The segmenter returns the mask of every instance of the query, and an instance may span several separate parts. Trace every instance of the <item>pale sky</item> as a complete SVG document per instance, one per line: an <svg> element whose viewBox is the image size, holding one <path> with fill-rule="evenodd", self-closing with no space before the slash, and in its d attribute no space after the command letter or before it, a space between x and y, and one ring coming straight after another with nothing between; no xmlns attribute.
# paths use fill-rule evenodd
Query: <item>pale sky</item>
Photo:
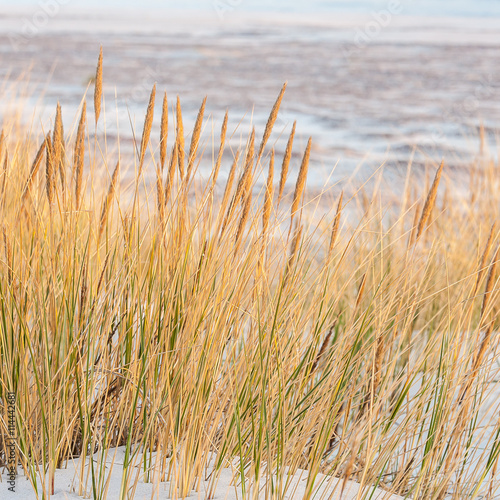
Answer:
<svg viewBox="0 0 500 500"><path fill-rule="evenodd" d="M391 2L397 2L401 7L403 13L408 15L453 16L466 16L483 17L500 16L500 0L271 0L128 0L0 0L0 7L31 7L36 8L45 2L58 2L68 8L88 8L105 7L137 8L144 9L161 8L170 10L191 9L213 10L217 4L242 11L320 12L361 12L369 14L388 7Z"/></svg>

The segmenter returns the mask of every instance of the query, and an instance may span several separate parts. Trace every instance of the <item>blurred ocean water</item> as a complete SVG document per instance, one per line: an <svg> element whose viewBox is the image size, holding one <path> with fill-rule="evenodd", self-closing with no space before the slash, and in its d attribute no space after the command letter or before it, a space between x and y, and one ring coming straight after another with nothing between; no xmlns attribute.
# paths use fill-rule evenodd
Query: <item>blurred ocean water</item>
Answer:
<svg viewBox="0 0 500 500"><path fill-rule="evenodd" d="M367 175L384 163L395 178L403 176L410 157L420 168L439 162L443 156L456 170L471 164L479 150L478 130L483 124L492 154L497 155L497 132L500 128L500 36L500 2L493 0L431 2L427 0L272 2L244 0L188 0L181 2L145 0L140 11L134 8L139 2L121 1L117 11L115 0L99 2L101 9L92 9L92 0L52 0L0 2L0 81L12 82L15 86L4 85L0 103L0 114L13 102L8 91L24 95L27 120L33 120L32 109L36 103L42 125L49 130L56 102L61 101L66 123L72 121L94 70L100 44L104 47L105 67L106 125L110 146L119 133L124 147L133 136L132 127L140 129L151 86L156 83L159 91L166 90L172 102L178 94L184 106L187 130L193 122L203 97L208 95L206 134L216 134L225 110L229 109L233 144L240 142L254 124L261 131L283 81L289 83L272 142L278 153L284 148L293 120L297 120L297 148L304 146L310 135L314 141L310 182L319 186L348 176L361 165ZM41 25L35 25L48 2L60 2L60 8ZM13 83L24 75L29 75L29 84L21 87ZM43 106L36 100L43 91Z"/></svg>

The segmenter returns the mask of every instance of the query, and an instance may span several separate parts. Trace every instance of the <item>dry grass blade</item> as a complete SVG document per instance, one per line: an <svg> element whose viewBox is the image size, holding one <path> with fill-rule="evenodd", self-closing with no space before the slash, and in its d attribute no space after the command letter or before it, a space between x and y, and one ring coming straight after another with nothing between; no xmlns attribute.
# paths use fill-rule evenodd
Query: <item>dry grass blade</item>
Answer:
<svg viewBox="0 0 500 500"><path fill-rule="evenodd" d="M164 195L164 203L166 204L170 198L175 174L175 169L177 165L178 158L177 153L178 151L177 144L175 144L172 149L171 157L170 158L169 167L165 184Z"/></svg>
<svg viewBox="0 0 500 500"><path fill-rule="evenodd" d="M78 318L78 325L81 332L81 328L82 330L83 316L87 300L88 292L88 263L86 260L83 265L82 274L82 281L80 291L80 296Z"/></svg>
<svg viewBox="0 0 500 500"><path fill-rule="evenodd" d="M164 93L162 108L161 126L160 131L160 160L161 170L163 171L165 165L167 153L168 124L168 107L167 92Z"/></svg>
<svg viewBox="0 0 500 500"><path fill-rule="evenodd" d="M481 325L484 325L485 317L487 310L491 297L494 284L499 255L500 250L500 246L498 246L491 262L486 283L481 310L480 319Z"/></svg>
<svg viewBox="0 0 500 500"><path fill-rule="evenodd" d="M266 145L268 141L277 118L279 110L286 88L287 84L285 83L282 88L278 96L272 109L266 125L263 137L260 145L259 150L257 157L256 164L258 165L261 159Z"/></svg>
<svg viewBox="0 0 500 500"><path fill-rule="evenodd" d="M156 89L156 83L152 88L145 118L142 136L140 149L139 166L139 171L138 175L140 176L142 172L145 156L150 137L152 126L154 114L154 110Z"/></svg>
<svg viewBox="0 0 500 500"><path fill-rule="evenodd" d="M0 195L1 202L3 207L5 206L6 198L6 189L8 173L9 158L8 151L6 151L2 167L2 183Z"/></svg>
<svg viewBox="0 0 500 500"><path fill-rule="evenodd" d="M252 199L252 191L250 188L247 193L242 213L239 222L235 239L234 248L234 256L236 256L240 248L242 240L243 233L247 222L249 217Z"/></svg>
<svg viewBox="0 0 500 500"><path fill-rule="evenodd" d="M214 167L212 175L212 188L216 184L218 177L222 161L224 150L227 131L228 117L228 112L226 111L225 115L221 129L220 140L219 148L217 158Z"/></svg>
<svg viewBox="0 0 500 500"><path fill-rule="evenodd" d="M492 226L480 261L477 279L474 289L473 294L474 295L476 294L481 282L483 276L486 270L486 262L492 247L496 231L497 231L497 222L495 221Z"/></svg>
<svg viewBox="0 0 500 500"><path fill-rule="evenodd" d="M65 163L64 157L65 153L64 134L62 119L61 107L58 102L56 110L56 116L54 126L52 141L52 151L55 167L59 172L63 193L64 193L66 186Z"/></svg>
<svg viewBox="0 0 500 500"><path fill-rule="evenodd" d="M80 206L82 193L83 175L84 164L85 144L86 107L86 102L84 102L82 108L79 124L78 123L77 135L74 150L73 168L75 181L75 209L78 210Z"/></svg>
<svg viewBox="0 0 500 500"><path fill-rule="evenodd" d="M308 142L303 158L299 172L294 193L291 209L290 223L290 227L291 227L294 217L299 208L300 203L304 190L306 182L309 162L312 140L312 138L309 138Z"/></svg>
<svg viewBox="0 0 500 500"><path fill-rule="evenodd" d="M327 257L327 261L330 261L333 251L338 235L339 228L342 209L343 195L343 191L342 191L338 202L333 224L331 234L328 252Z"/></svg>
<svg viewBox="0 0 500 500"><path fill-rule="evenodd" d="M188 158L187 177L189 179L192 173L192 169L195 161L200 138L202 128L203 120L207 97L205 97L202 103L197 116L191 140L189 154Z"/></svg>
<svg viewBox="0 0 500 500"><path fill-rule="evenodd" d="M53 155L52 144L49 133L46 138L46 192L48 201L51 208L54 202L55 182L55 173Z"/></svg>
<svg viewBox="0 0 500 500"><path fill-rule="evenodd" d="M42 161L46 146L47 139L46 137L41 144L38 150L34 160L32 164L28 178L25 183L25 186L23 190L22 198L23 202L28 195L32 185L33 181L37 174L39 170Z"/></svg>
<svg viewBox="0 0 500 500"><path fill-rule="evenodd" d="M421 202L417 202L415 208L413 220L408 240L407 247L408 248L410 248L414 243L417 230L419 217L421 212Z"/></svg>
<svg viewBox="0 0 500 500"><path fill-rule="evenodd" d="M244 170L240 178L234 195L229 206L221 232L221 236L234 213L236 207L240 200L245 200L248 186L252 177L251 173L252 173L254 149L255 129L253 129L249 141L245 163Z"/></svg>
<svg viewBox="0 0 500 500"><path fill-rule="evenodd" d="M425 228L434 207L438 189L439 183L443 169L444 165L444 161L443 161L437 171L432 185L430 189L424 205L418 226L416 237L417 242Z"/></svg>
<svg viewBox="0 0 500 500"><path fill-rule="evenodd" d="M282 164L278 194L277 204L278 206L282 198L288 174L289 167L292 155L293 145L294 138L296 129L296 121L295 121L292 128L287 144Z"/></svg>
<svg viewBox="0 0 500 500"><path fill-rule="evenodd" d="M301 240L303 231L303 225L299 225L295 230L294 236L291 245L290 252L287 264L286 271L286 280L291 271L295 262L298 252L299 248L299 244Z"/></svg>
<svg viewBox="0 0 500 500"><path fill-rule="evenodd" d="M7 267L7 272L8 282L9 286L12 286L13 278L13 271L12 252L12 248L8 238L6 228L4 223L2 227L4 246L5 256Z"/></svg>
<svg viewBox="0 0 500 500"><path fill-rule="evenodd" d="M177 135L176 139L177 149L178 163L181 180L184 179L185 171L185 143L183 122L182 115L182 111L179 97L177 96L176 110L177 128Z"/></svg>
<svg viewBox="0 0 500 500"><path fill-rule="evenodd" d="M367 273L364 273L363 277L362 278L361 283L359 287L355 304L354 311L357 311L363 297L366 284L367 277Z"/></svg>
<svg viewBox="0 0 500 500"><path fill-rule="evenodd" d="M103 52L101 46L100 50L96 72L95 80L94 97L95 122L96 127L99 119L101 108L102 95L103 81Z"/></svg>
<svg viewBox="0 0 500 500"><path fill-rule="evenodd" d="M229 172L223 196L219 211L221 215L225 210L229 201L230 196L236 173L236 171L241 154L238 150L237 152Z"/></svg>
<svg viewBox="0 0 500 500"><path fill-rule="evenodd" d="M157 189L157 203L158 215L161 225L164 221L165 199L165 194L162 177L161 170L157 167L157 179L156 183Z"/></svg>
<svg viewBox="0 0 500 500"><path fill-rule="evenodd" d="M109 211L114 195L116 187L119 170L120 161L118 161L113 172L111 181L108 190L107 194L103 202L103 207L102 205L98 237L99 242L106 226Z"/></svg>
<svg viewBox="0 0 500 500"><path fill-rule="evenodd" d="M267 232L269 224L271 213L274 190L273 184L274 182L274 165L275 153L273 148L271 154L267 180L266 185L266 189L264 199L263 211L262 224L262 231L264 237Z"/></svg>
<svg viewBox="0 0 500 500"><path fill-rule="evenodd" d="M315 359L311 368L311 374L315 374L314 373L320 362L330 342L330 340L335 330L336 322L336 320L333 325L330 328L322 343L321 347Z"/></svg>

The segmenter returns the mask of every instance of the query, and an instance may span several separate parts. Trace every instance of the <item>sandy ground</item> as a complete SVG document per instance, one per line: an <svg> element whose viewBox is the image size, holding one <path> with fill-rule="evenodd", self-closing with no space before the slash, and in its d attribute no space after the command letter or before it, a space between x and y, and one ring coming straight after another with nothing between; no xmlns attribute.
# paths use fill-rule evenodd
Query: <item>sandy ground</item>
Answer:
<svg viewBox="0 0 500 500"><path fill-rule="evenodd" d="M79 463L69 463L66 469L56 470L54 495L50 497L55 500L80 499L85 497L78 495L79 479ZM106 462L106 479L109 483L106 500L118 500L122 481L123 473L124 447L108 450L108 458ZM134 500L156 499L160 500L172 498L168 483L160 483L154 480L146 483L142 474L135 489L128 489L133 495ZM224 469L221 473L212 500L242 500L242 488L233 482L233 472L229 469ZM370 498L374 500L398 500L403 498L379 489L369 488L361 489L358 483L348 482L342 496L342 500L351 500L365 498ZM8 490L9 486L4 477L0 487L0 498L5 499L10 498L18 500L36 500L36 496L30 483L24 476L17 477L14 494ZM343 481L335 479L325 482L325 476L319 474L316 483L316 498L339 500ZM307 476L306 471L299 471L289 483L284 499L297 500L302 499L306 490ZM209 486L209 481L202 481L199 490L194 492L187 498L198 499L206 499ZM87 485L87 494L86 498L92 498L91 491L91 484L90 479ZM132 478L141 473L138 466L131 474ZM264 498L264 493L258 496ZM95 461L99 460L96 454Z"/></svg>

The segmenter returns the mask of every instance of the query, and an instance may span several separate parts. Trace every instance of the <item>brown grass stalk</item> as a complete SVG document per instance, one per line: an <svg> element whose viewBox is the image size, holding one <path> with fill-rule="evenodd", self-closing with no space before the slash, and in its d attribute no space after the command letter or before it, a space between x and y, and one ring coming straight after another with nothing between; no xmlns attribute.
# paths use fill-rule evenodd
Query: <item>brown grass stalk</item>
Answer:
<svg viewBox="0 0 500 500"><path fill-rule="evenodd" d="M46 138L46 191L47 197L49 204L50 209L54 203L55 185L55 173L53 152L51 138L49 133Z"/></svg>
<svg viewBox="0 0 500 500"><path fill-rule="evenodd" d="M4 249L7 268L7 274L8 282L9 286L12 286L13 280L13 260L12 247L9 240L5 224L3 224L2 228L4 245Z"/></svg>
<svg viewBox="0 0 500 500"><path fill-rule="evenodd" d="M483 299L481 310L480 319L480 327L484 326L485 318L488 306L490 302L495 280L496 270L497 267L500 249L500 246L498 246L493 257L489 270L486 283Z"/></svg>
<svg viewBox="0 0 500 500"><path fill-rule="evenodd" d="M165 191L162 178L161 171L158 167L157 169L157 177L156 181L157 193L157 204L158 216L161 226L164 222L165 204Z"/></svg>
<svg viewBox="0 0 500 500"><path fill-rule="evenodd" d="M59 103L57 103L56 113L52 141L52 151L55 168L59 173L63 193L65 192L66 188L65 159L64 160L65 153L64 132L62 118L61 107Z"/></svg>
<svg viewBox="0 0 500 500"><path fill-rule="evenodd" d="M219 213L222 214L226 209L231 194L232 186L233 186L237 168L241 154L241 152L237 151L228 175L224 192L220 206Z"/></svg>
<svg viewBox="0 0 500 500"><path fill-rule="evenodd" d="M154 114L154 110L156 89L156 84L154 84L151 92L144 123L140 149L139 163L138 176L140 176L142 172L145 156L150 137L152 126Z"/></svg>
<svg viewBox="0 0 500 500"><path fill-rule="evenodd" d="M103 51L101 45L97 66L95 79L94 98L95 121L96 127L98 122L100 114L101 108L102 95L103 83Z"/></svg>
<svg viewBox="0 0 500 500"><path fill-rule="evenodd" d="M444 161L443 160L435 175L433 183L430 189L422 210L422 213L420 218L416 235L416 242L420 238L428 222L436 201L438 187L444 165Z"/></svg>
<svg viewBox="0 0 500 500"><path fill-rule="evenodd" d="M300 203L305 187L307 176L310 155L312 140L310 137L303 157L296 184L292 203L291 207L290 224L291 229L293 221L295 215L299 208Z"/></svg>
<svg viewBox="0 0 500 500"><path fill-rule="evenodd" d="M163 172L165 164L167 155L168 124L168 106L167 93L165 92L164 94L162 106L161 126L160 131L160 161L161 169Z"/></svg>
<svg viewBox="0 0 500 500"><path fill-rule="evenodd" d="M24 202L30 191L33 183L33 181L37 174L39 170L42 161L46 146L47 139L46 137L42 143L41 143L31 167L30 172L24 186L22 197L22 201Z"/></svg>
<svg viewBox="0 0 500 500"><path fill-rule="evenodd" d="M75 209L78 211L80 207L82 193L83 177L85 146L85 136L86 114L86 102L83 102L82 110L78 126L76 140L74 150L73 168L75 183Z"/></svg>
<svg viewBox="0 0 500 500"><path fill-rule="evenodd" d="M282 88L274 104L267 122L261 143L259 149L256 161L256 165L258 165L261 159L266 145L272 132L274 125L276 121L281 103L287 86L286 82L282 87Z"/></svg>
<svg viewBox="0 0 500 500"><path fill-rule="evenodd" d="M212 188L214 187L217 181L222 161L225 145L227 131L228 117L228 112L226 111L221 130L219 148L217 157L212 174Z"/></svg>
<svg viewBox="0 0 500 500"><path fill-rule="evenodd" d="M272 206L274 191L274 166L275 154L274 149L271 152L265 193L264 198L263 210L262 221L262 232L264 239L268 229L271 215Z"/></svg>
<svg viewBox="0 0 500 500"><path fill-rule="evenodd" d="M493 243L497 229L498 224L496 220L492 225L487 242L486 243L481 258L477 275L477 278L473 293L475 296L480 285L482 279L486 270L486 263L490 253Z"/></svg>
<svg viewBox="0 0 500 500"><path fill-rule="evenodd" d="M355 312L357 311L359 307L363 297L365 289L367 277L367 273L364 273L359 287L358 290L355 304L354 311Z"/></svg>
<svg viewBox="0 0 500 500"><path fill-rule="evenodd" d="M337 321L335 321L328 331L328 332L323 341L320 349L312 365L311 370L311 374L314 374L330 342L330 340L335 330L336 322Z"/></svg>
<svg viewBox="0 0 500 500"><path fill-rule="evenodd" d="M189 153L188 157L187 178L190 179L196 156L200 139L203 121L204 114L207 98L205 96L201 105L198 113L193 131L191 140Z"/></svg>
<svg viewBox="0 0 500 500"><path fill-rule="evenodd" d="M340 195L332 227L328 252L327 255L327 262L329 262L333 253L333 251L338 235L340 224L341 214L342 210L343 194L343 190Z"/></svg>
<svg viewBox="0 0 500 500"><path fill-rule="evenodd" d="M117 180L119 171L120 161L118 161L113 172L112 176L111 181L108 188L107 194L103 202L101 213L99 228L98 238L98 242L100 241L101 237L106 226L110 207L113 199L116 188Z"/></svg>
<svg viewBox="0 0 500 500"><path fill-rule="evenodd" d="M177 125L176 138L178 163L180 176L182 181L184 179L185 171L185 143L183 122L182 115L182 111L179 97L177 97L176 110Z"/></svg>
<svg viewBox="0 0 500 500"><path fill-rule="evenodd" d="M246 200L246 196L248 185L251 181L253 163L254 149L255 129L253 129L250 137L245 160L245 164L243 172L240 178L234 195L232 199L226 214L225 220L222 227L221 234L223 234L227 225L231 219L236 207L240 200Z"/></svg>
<svg viewBox="0 0 500 500"><path fill-rule="evenodd" d="M234 256L236 256L240 248L242 240L243 233L250 214L250 211L252 199L252 191L253 190L249 189L246 197L242 213L239 222L235 238L234 249Z"/></svg>
<svg viewBox="0 0 500 500"><path fill-rule="evenodd" d="M165 183L164 196L164 202L166 206L170 198L174 180L176 165L177 167L178 157L177 155L178 151L177 144L175 144L172 149L167 176Z"/></svg>
<svg viewBox="0 0 500 500"><path fill-rule="evenodd" d="M277 205L279 205L283 195L286 182L288 174L289 167L292 155L293 145L294 138L296 129L296 121L294 121L291 133L290 134L285 151L282 164L281 171L278 193Z"/></svg>

